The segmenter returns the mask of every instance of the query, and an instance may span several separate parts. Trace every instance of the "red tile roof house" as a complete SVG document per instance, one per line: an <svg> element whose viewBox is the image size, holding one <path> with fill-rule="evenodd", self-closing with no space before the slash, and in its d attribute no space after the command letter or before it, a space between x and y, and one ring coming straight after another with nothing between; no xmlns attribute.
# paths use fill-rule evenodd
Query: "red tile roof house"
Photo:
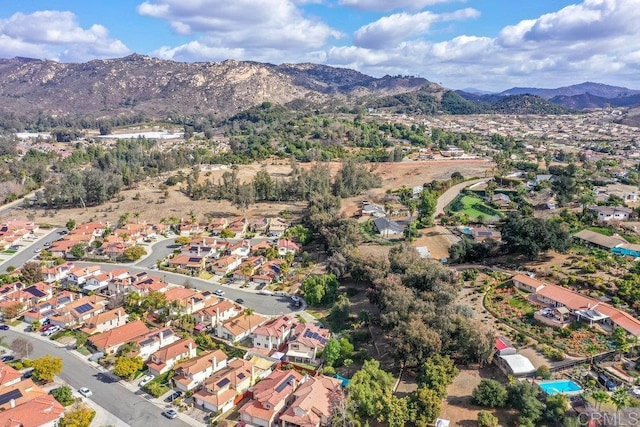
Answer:
<svg viewBox="0 0 640 427"><path fill-rule="evenodd" d="M215 331L215 335L223 339L233 342L241 341L246 338L263 322L267 320L267 318L257 314L252 314L248 316L241 314L218 325Z"/></svg>
<svg viewBox="0 0 640 427"><path fill-rule="evenodd" d="M133 341L137 343L138 349L136 354L146 361L150 356L162 348L169 345L173 344L181 339L172 329L167 327L168 328L157 328L152 330L148 333L140 336L133 340Z"/></svg>
<svg viewBox="0 0 640 427"><path fill-rule="evenodd" d="M209 224L207 226L207 231L208 231L213 235L219 235L222 231L222 230L226 228L228 224L226 218L213 218Z"/></svg>
<svg viewBox="0 0 640 427"><path fill-rule="evenodd" d="M197 407L210 411L223 413L231 409L234 405L234 401L236 397L246 392L258 376L258 369L251 363L242 359L235 358L228 362L227 366L212 374L209 378L205 380L201 389L194 393L193 398Z"/></svg>
<svg viewBox="0 0 640 427"><path fill-rule="evenodd" d="M288 253L292 253L294 254L300 251L301 249L299 245L298 245L294 242L290 240L284 239L279 239L277 244L279 256L284 256L288 254Z"/></svg>
<svg viewBox="0 0 640 427"><path fill-rule="evenodd" d="M90 318L105 311L108 302L105 298L98 295L92 295L83 297L64 306L64 307L57 310L56 314L48 316L51 323L62 328L67 328L81 325Z"/></svg>
<svg viewBox="0 0 640 427"><path fill-rule="evenodd" d="M0 362L0 386L4 387L13 385L19 383L22 379L22 373L21 373L12 367L8 365L1 361Z"/></svg>
<svg viewBox="0 0 640 427"><path fill-rule="evenodd" d="M530 277L526 275L518 274L512 278L513 284L518 288L527 292L534 293L543 288L546 284L546 283Z"/></svg>
<svg viewBox="0 0 640 427"><path fill-rule="evenodd" d="M248 225L246 218L240 218L232 221L228 224L227 229L228 229L234 232L236 237L240 237L241 235L247 231Z"/></svg>
<svg viewBox="0 0 640 427"><path fill-rule="evenodd" d="M212 268L213 273L219 275L224 275L232 271L239 266L242 260L238 257L234 256L224 256L214 262Z"/></svg>
<svg viewBox="0 0 640 427"><path fill-rule="evenodd" d="M193 315L196 322L206 329L212 329L216 328L218 324L234 317L238 314L235 304L228 300L220 299L218 302L211 306L205 308L194 313Z"/></svg>
<svg viewBox="0 0 640 427"><path fill-rule="evenodd" d="M0 426L7 427L53 427L58 425L59 421L64 414L65 408L51 395L44 394L20 405L5 410L0 413Z"/></svg>
<svg viewBox="0 0 640 427"><path fill-rule="evenodd" d="M305 363L310 364L317 364L317 355L322 352L329 338L330 333L328 329L318 327L311 324L299 324L296 328L288 343L288 345L286 357L288 361Z"/></svg>
<svg viewBox="0 0 640 427"><path fill-rule="evenodd" d="M288 223L284 220L280 218L274 218L270 220L269 226L268 235L272 237L280 237L284 234L288 227Z"/></svg>
<svg viewBox="0 0 640 427"><path fill-rule="evenodd" d="M116 308L93 316L85 321L81 330L89 335L106 332L107 331L126 324L129 316L123 308Z"/></svg>
<svg viewBox="0 0 640 427"><path fill-rule="evenodd" d="M322 375L316 377L308 378L293 394L294 401L279 418L282 425L289 427L317 427L329 425L332 416L336 407L345 398L342 388L340 380Z"/></svg>
<svg viewBox="0 0 640 427"><path fill-rule="evenodd" d="M58 281L61 281L65 279L71 270L75 268L73 263L66 262L58 266L47 267L43 267L42 272L44 282L51 283Z"/></svg>
<svg viewBox="0 0 640 427"><path fill-rule="evenodd" d="M251 252L251 244L250 240L240 240L229 244L227 248L227 255L233 255L241 257L248 257Z"/></svg>
<svg viewBox="0 0 640 427"><path fill-rule="evenodd" d="M151 356L147 364L149 373L158 376L170 370L180 360L185 359L189 359L196 356L196 352L197 346L193 338L187 338L174 342L174 343L161 348L152 355Z"/></svg>
<svg viewBox="0 0 640 427"><path fill-rule="evenodd" d="M240 281L248 281L264 261L264 258L260 256L255 256L247 259L238 266L235 270L233 276L234 279Z"/></svg>
<svg viewBox="0 0 640 427"><path fill-rule="evenodd" d="M23 321L29 324L36 320L40 322L48 319L48 316L55 315L58 309L60 309L75 300L77 294L67 291L61 292L53 298L38 304L28 311L23 314Z"/></svg>
<svg viewBox="0 0 640 427"><path fill-rule="evenodd" d="M252 332L253 347L261 349L276 350L286 343L287 340L297 324L292 316L288 315L281 315L265 322Z"/></svg>
<svg viewBox="0 0 640 427"><path fill-rule="evenodd" d="M255 385L252 389L253 399L244 405L239 411L241 420L252 425L267 427L273 425L278 416L289 402L290 398L298 387L305 379L303 375L294 370L276 370Z"/></svg>
<svg viewBox="0 0 640 427"><path fill-rule="evenodd" d="M174 368L176 374L172 379L176 389L186 392L195 388L214 373L227 366L227 355L221 350L202 352L199 356L180 363Z"/></svg>
<svg viewBox="0 0 640 427"><path fill-rule="evenodd" d="M252 221L250 225L250 228L252 232L257 233L266 233L267 230L269 225L269 221L268 218L263 217Z"/></svg>
<svg viewBox="0 0 640 427"><path fill-rule="evenodd" d="M134 321L100 334L89 337L88 342L93 345L97 351L101 351L107 354L111 354L115 353L125 344L140 336L147 334L149 330L142 320L138 320Z"/></svg>
<svg viewBox="0 0 640 427"><path fill-rule="evenodd" d="M203 293L198 290L186 288L182 286L175 286L168 289L165 293L167 303L171 306L172 314L192 314L200 310L218 302L218 298L214 296L211 292L207 291Z"/></svg>
<svg viewBox="0 0 640 427"><path fill-rule="evenodd" d="M206 257L202 256L197 256L186 254L178 254L171 258L168 262L170 267L179 269L186 270L192 273L199 273L204 270L206 261Z"/></svg>
<svg viewBox="0 0 640 427"><path fill-rule="evenodd" d="M71 283L79 285L83 285L87 279L93 276L101 274L101 266L91 266L89 267L79 267L72 270L69 273L66 280Z"/></svg>

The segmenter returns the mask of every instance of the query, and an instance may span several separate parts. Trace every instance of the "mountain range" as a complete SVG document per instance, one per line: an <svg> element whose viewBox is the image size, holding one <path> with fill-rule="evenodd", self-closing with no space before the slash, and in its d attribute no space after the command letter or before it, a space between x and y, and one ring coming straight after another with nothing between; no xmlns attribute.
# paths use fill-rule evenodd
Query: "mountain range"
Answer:
<svg viewBox="0 0 640 427"><path fill-rule="evenodd" d="M142 115L153 118L165 118L204 115L225 118L264 102L279 104L292 109L376 108L396 112L467 114L482 113L535 114L565 114L577 109L616 106L640 105L640 91L594 83L587 83L555 89L515 88L496 94L475 94L463 91L453 91L422 78L407 76L372 77L354 70L310 63L277 65L266 63L229 60L217 63L184 63L134 54L123 58L91 61L84 63L64 63L26 58L0 59L0 117L29 118L44 116L55 117L71 116L97 119Z"/></svg>

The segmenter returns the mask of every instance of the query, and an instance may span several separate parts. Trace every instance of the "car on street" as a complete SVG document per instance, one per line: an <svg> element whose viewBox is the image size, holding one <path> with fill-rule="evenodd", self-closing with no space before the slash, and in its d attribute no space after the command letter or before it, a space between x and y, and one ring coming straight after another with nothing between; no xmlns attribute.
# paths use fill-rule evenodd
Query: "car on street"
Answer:
<svg viewBox="0 0 640 427"><path fill-rule="evenodd" d="M175 419L178 415L178 414L174 409L168 408L169 409L165 409L162 413L162 415L170 419Z"/></svg>
<svg viewBox="0 0 640 427"><path fill-rule="evenodd" d="M139 387L143 387L153 380L155 377L152 375L146 375L139 383Z"/></svg>
<svg viewBox="0 0 640 427"><path fill-rule="evenodd" d="M78 390L78 391L81 395L87 398L91 396L92 396L92 392L89 388L85 387L83 387Z"/></svg>
<svg viewBox="0 0 640 427"><path fill-rule="evenodd" d="M16 358L12 355L2 355L4 356L0 357L0 360L2 360L2 362L7 362L15 359Z"/></svg>
<svg viewBox="0 0 640 427"><path fill-rule="evenodd" d="M45 242L44 245L45 247L49 247L53 244L50 242Z"/></svg>
<svg viewBox="0 0 640 427"><path fill-rule="evenodd" d="M9 326L5 324L1 324L0 326L0 330L9 330Z"/></svg>
<svg viewBox="0 0 640 427"><path fill-rule="evenodd" d="M182 396L182 391L174 391L174 392L170 394L166 399L165 397L165 402L172 402Z"/></svg>
<svg viewBox="0 0 640 427"><path fill-rule="evenodd" d="M244 304L245 300L244 302L244 299L240 298L238 298L234 301L239 304Z"/></svg>
<svg viewBox="0 0 640 427"><path fill-rule="evenodd" d="M219 289L218 289L214 291L214 294L218 296L222 296L226 293L223 290Z"/></svg>

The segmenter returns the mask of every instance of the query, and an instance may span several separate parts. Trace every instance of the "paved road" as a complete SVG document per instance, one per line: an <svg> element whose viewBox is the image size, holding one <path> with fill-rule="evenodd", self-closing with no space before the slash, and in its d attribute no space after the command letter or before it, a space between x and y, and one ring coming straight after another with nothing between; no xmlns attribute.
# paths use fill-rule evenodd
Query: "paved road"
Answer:
<svg viewBox="0 0 640 427"><path fill-rule="evenodd" d="M90 365L73 354L48 342L33 338L31 340L34 350L30 357L35 358L49 354L63 359L63 371L59 376L73 388L77 389L84 386L89 387L93 393L92 400L123 421L133 427L142 427L167 425L188 427L188 424L179 419L175 419L170 421L161 415L161 409L152 403L126 389L110 376L100 372ZM11 341L26 334L10 330L2 332L1 336L5 336Z"/></svg>
<svg viewBox="0 0 640 427"><path fill-rule="evenodd" d="M130 273L136 273L146 271L152 276L156 276L169 283L182 285L187 281L197 289L213 291L221 289L225 292L224 297L233 300L240 298L244 300L243 305L253 309L258 313L268 315L288 314L295 311L291 305L291 300L287 297L280 297L263 295L250 291L238 288L238 285L221 285L200 279L186 276L184 275L157 270L153 270L133 265L81 262L75 262L76 265L82 266L99 265L105 271L126 267Z"/></svg>
<svg viewBox="0 0 640 427"><path fill-rule="evenodd" d="M135 265L140 267L147 268L154 267L157 260L163 260L175 250L181 247L175 243L175 238L172 238L159 241L147 248L149 250L149 254L142 259L135 263Z"/></svg>
<svg viewBox="0 0 640 427"><path fill-rule="evenodd" d="M0 273L5 273L8 266L20 267L25 263L36 257L36 252L38 252L45 248L45 243L49 243L63 237L58 233L66 228L58 228L52 230L32 244L23 247L15 254L10 258L1 264L0 265Z"/></svg>

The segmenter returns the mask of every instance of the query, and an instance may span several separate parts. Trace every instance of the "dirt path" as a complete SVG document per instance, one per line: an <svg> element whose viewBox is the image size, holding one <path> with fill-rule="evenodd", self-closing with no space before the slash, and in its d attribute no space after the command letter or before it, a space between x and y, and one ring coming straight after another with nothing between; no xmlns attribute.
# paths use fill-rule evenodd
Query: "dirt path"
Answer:
<svg viewBox="0 0 640 427"><path fill-rule="evenodd" d="M459 195L461 191L470 186L480 182L486 181L486 177L485 178L467 181L461 183L453 186L447 190L438 198L435 212L434 217L436 217L441 214L444 214L444 210L446 206L450 203Z"/></svg>

